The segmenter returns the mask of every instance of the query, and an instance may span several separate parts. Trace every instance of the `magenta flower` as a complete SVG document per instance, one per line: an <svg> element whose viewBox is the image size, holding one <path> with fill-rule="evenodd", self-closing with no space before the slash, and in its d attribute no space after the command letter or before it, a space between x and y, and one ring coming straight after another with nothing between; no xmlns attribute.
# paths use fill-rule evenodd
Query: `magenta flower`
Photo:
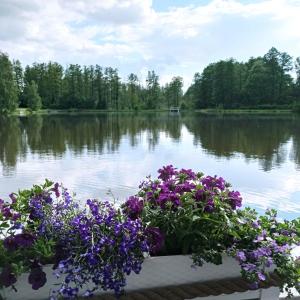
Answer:
<svg viewBox="0 0 300 300"><path fill-rule="evenodd" d="M165 166L158 170L159 175L158 178L163 180L165 181L172 177L174 175L178 174L178 171L176 171L176 167L175 169L172 165L167 165L169 166Z"/></svg>
<svg viewBox="0 0 300 300"><path fill-rule="evenodd" d="M156 254L163 248L165 239L164 234L158 229L160 228L152 227L148 227L147 229L146 227L145 233L147 237L148 245L149 243L150 253L152 254Z"/></svg>
<svg viewBox="0 0 300 300"><path fill-rule="evenodd" d="M144 205L143 204L143 200L140 200L138 197L134 196L130 196L123 206L123 210L126 215L133 220L137 219L141 214L143 210Z"/></svg>

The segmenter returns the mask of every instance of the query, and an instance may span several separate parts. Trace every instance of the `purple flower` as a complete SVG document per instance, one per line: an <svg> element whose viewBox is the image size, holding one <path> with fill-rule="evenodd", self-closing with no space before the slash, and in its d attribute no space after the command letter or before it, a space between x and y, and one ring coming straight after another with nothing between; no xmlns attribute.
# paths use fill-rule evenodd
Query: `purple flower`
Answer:
<svg viewBox="0 0 300 300"><path fill-rule="evenodd" d="M267 257L266 261L265 262L265 266L267 267L271 267L271 266L273 263L273 259L271 257Z"/></svg>
<svg viewBox="0 0 300 300"><path fill-rule="evenodd" d="M127 215L133 220L137 219L139 217L143 210L144 205L143 204L143 200L141 200L137 197L136 196L132 196L128 198L123 207L123 210L126 215Z"/></svg>
<svg viewBox="0 0 300 300"><path fill-rule="evenodd" d="M253 223L252 221L252 227L256 229L259 228L259 222L258 221L254 221Z"/></svg>
<svg viewBox="0 0 300 300"><path fill-rule="evenodd" d="M208 189L211 190L215 188L216 188L222 191L225 189L226 182L225 181L222 177L217 178L217 176L212 177L210 176L205 176L201 181L204 186Z"/></svg>
<svg viewBox="0 0 300 300"><path fill-rule="evenodd" d="M245 270L247 272L251 272L256 270L257 266L254 264L250 263L246 263L241 265L243 270Z"/></svg>
<svg viewBox="0 0 300 300"><path fill-rule="evenodd" d="M194 198L195 196L196 201L204 201L206 199L206 195L204 190L197 190L195 193Z"/></svg>
<svg viewBox="0 0 300 300"><path fill-rule="evenodd" d="M55 183L53 190L55 193L55 195L58 199L60 197L59 186L59 184L57 183Z"/></svg>
<svg viewBox="0 0 300 300"><path fill-rule="evenodd" d="M181 205L181 203L179 197L176 193L171 192L169 193L161 193L158 198L157 201L157 202L163 210L164 209L167 207L167 203L170 203L171 208L175 208Z"/></svg>
<svg viewBox="0 0 300 300"><path fill-rule="evenodd" d="M264 281L266 280L266 277L262 272L258 272L257 275L259 279L259 280Z"/></svg>
<svg viewBox="0 0 300 300"><path fill-rule="evenodd" d="M145 231L146 237L147 235L147 240L149 244L150 252L152 254L156 254L163 248L164 244L164 239L165 241L164 234L158 229L160 228L152 227L147 227Z"/></svg>
<svg viewBox="0 0 300 300"><path fill-rule="evenodd" d="M175 192L181 194L183 194L185 192L191 192L196 187L195 184L187 182L185 182L181 184L177 184L175 188Z"/></svg>
<svg viewBox="0 0 300 300"><path fill-rule="evenodd" d="M234 211L237 207L241 207L242 203L242 198L239 192L237 191L230 191L228 194L228 199L229 197L230 204L233 210L234 208Z"/></svg>
<svg viewBox="0 0 300 300"><path fill-rule="evenodd" d="M182 169L179 171L179 175L184 174L186 179L188 180L192 180L196 179L196 174L190 169Z"/></svg>
<svg viewBox="0 0 300 300"><path fill-rule="evenodd" d="M158 178L163 180L165 181L169 179L174 175L178 174L178 171L176 171L176 167L175 169L172 165L166 165L168 166L163 166L162 168L158 170L159 175Z"/></svg>
<svg viewBox="0 0 300 300"><path fill-rule="evenodd" d="M17 199L16 195L13 193L12 192L9 196L12 202L12 204L16 203Z"/></svg>
<svg viewBox="0 0 300 300"><path fill-rule="evenodd" d="M11 218L13 214L9 206L3 206L1 210L2 214L6 219L10 219Z"/></svg>
<svg viewBox="0 0 300 300"><path fill-rule="evenodd" d="M3 244L6 249L12 251L16 250L21 247L25 248L30 247L32 246L35 240L35 238L32 234L26 233L20 233L22 234L17 234L13 236L8 236L10 237L5 238Z"/></svg>
<svg viewBox="0 0 300 300"><path fill-rule="evenodd" d="M267 234L266 230L262 230L262 233L256 237L257 238L253 241L257 243L258 242L264 241L266 238Z"/></svg>
<svg viewBox="0 0 300 300"><path fill-rule="evenodd" d="M209 198L204 208L204 211L210 213L214 211L215 206L214 202L212 198Z"/></svg>
<svg viewBox="0 0 300 300"><path fill-rule="evenodd" d="M3 287L8 287L14 284L17 280L15 274L14 274L10 265L7 266L3 268L1 273L0 274L0 285L5 286Z"/></svg>
<svg viewBox="0 0 300 300"><path fill-rule="evenodd" d="M258 282L252 282L249 286L249 287L251 290L255 290L259 288L259 286Z"/></svg>
<svg viewBox="0 0 300 300"><path fill-rule="evenodd" d="M246 261L246 257L245 252L241 251L238 251L236 255L237 260L240 262L245 262Z"/></svg>
<svg viewBox="0 0 300 300"><path fill-rule="evenodd" d="M37 290L43 286L44 286L47 280L46 277L46 273L42 271L42 268L40 267L34 267L36 268L32 268L28 278L28 283L32 285L32 289Z"/></svg>

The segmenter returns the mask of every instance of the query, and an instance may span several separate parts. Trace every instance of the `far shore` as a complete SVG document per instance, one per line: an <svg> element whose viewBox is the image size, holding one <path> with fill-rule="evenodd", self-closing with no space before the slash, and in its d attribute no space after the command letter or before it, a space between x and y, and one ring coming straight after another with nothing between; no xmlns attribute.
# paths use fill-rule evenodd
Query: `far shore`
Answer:
<svg viewBox="0 0 300 300"><path fill-rule="evenodd" d="M106 113L150 113L169 112L169 109L145 110L110 110L88 109L43 109L36 111L31 111L25 108L19 108L9 115L19 116L38 115L44 115L67 114L83 114ZM216 109L208 108L210 109L182 110L180 111L185 113L194 112L205 114L289 114L296 113L291 109L251 109L247 108L243 109L244 108L234 109ZM175 112L171 114L176 114Z"/></svg>

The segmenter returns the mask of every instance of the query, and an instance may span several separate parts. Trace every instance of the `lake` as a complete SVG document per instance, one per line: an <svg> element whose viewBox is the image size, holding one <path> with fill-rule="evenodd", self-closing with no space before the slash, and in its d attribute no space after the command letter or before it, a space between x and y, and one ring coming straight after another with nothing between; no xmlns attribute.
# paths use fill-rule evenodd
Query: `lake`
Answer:
<svg viewBox="0 0 300 300"><path fill-rule="evenodd" d="M172 164L179 168L191 168L209 175L220 175L232 184L233 189L241 191L245 205L253 207L261 211L270 207L278 209L280 218L292 219L300 214L300 117L288 114L277 115L208 115L197 113L170 114L166 113L112 113L82 114L37 115L25 117L0 117L0 198L6 198L10 192L29 187L33 184L42 183L45 178L64 183L69 190L76 193L78 199L91 198L98 198L122 201L136 192L139 184L145 176L151 174L155 177L157 169L166 164Z"/></svg>

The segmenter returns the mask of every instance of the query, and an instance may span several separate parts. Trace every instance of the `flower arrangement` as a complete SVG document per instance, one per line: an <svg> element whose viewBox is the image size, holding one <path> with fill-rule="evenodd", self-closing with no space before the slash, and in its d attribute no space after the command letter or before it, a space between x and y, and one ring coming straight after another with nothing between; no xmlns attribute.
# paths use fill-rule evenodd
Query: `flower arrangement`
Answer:
<svg viewBox="0 0 300 300"><path fill-rule="evenodd" d="M222 264L222 255L226 254L237 259L241 267L242 276L248 280L253 289L258 288L259 282L267 280L268 275L273 267L282 280L282 287L290 294L291 288L295 287L300 291L300 266L297 260L292 258L291 250L300 243L300 219L289 221L279 222L276 218L276 210L267 210L265 215L259 216L255 210L249 208L239 209L242 205L242 198L239 192L231 189L229 184L222 177L210 176L184 169L178 170L171 165L158 169L159 175L157 179L147 178L141 183L139 192L127 200L123 206L123 212L133 219L140 218L143 222L148 238L151 242L149 252L154 255L191 254L195 265L200 267L205 262L210 262L216 264Z"/></svg>
<svg viewBox="0 0 300 300"><path fill-rule="evenodd" d="M221 177L213 177L183 169L178 170L172 166L166 166L159 170L158 179L147 178L142 182L136 195L130 197L120 208L112 203L89 199L84 203L77 202L63 186L46 180L45 184L10 195L10 202L0 201L0 287L14 288L20 274L29 273L28 282L35 290L45 285L47 280L43 267L47 264L53 264L53 275L60 279L60 285L51 289L51 299L65 298L74 299L84 290L84 296L90 296L99 289L114 291L117 296L122 293L126 285L126 276L140 272L145 255L169 255L184 254L191 255L196 266L200 266L205 262L221 264L223 255L233 256L240 263L242 276L248 280L252 288L257 288L259 282L267 280L270 271L274 269L282 279L282 287L288 291L295 287L300 291L300 270L296 260L291 257L291 249L300 242L300 220L279 222L276 217L276 212L271 210L260 216L254 210L247 208L241 210L242 200L240 193L231 189L230 185Z"/></svg>
<svg viewBox="0 0 300 300"><path fill-rule="evenodd" d="M85 296L92 295L96 289L113 290L118 296L125 285L125 276L132 272L139 273L144 258L143 253L149 251L141 221L137 219L133 220L124 215L110 203L88 199L84 208L75 202L66 189L47 180L43 186L36 186L31 190L24 191L11 195L11 203L0 202L0 234L5 237L0 244L0 266L2 270L0 277L0 284L5 287L14 286L18 275L30 271L28 281L34 290L42 287L46 282L46 275L43 271L43 264L53 263L53 275L62 278L60 288L51 290L51 299L56 299L60 297L71 299L76 297L82 288L86 289Z"/></svg>

